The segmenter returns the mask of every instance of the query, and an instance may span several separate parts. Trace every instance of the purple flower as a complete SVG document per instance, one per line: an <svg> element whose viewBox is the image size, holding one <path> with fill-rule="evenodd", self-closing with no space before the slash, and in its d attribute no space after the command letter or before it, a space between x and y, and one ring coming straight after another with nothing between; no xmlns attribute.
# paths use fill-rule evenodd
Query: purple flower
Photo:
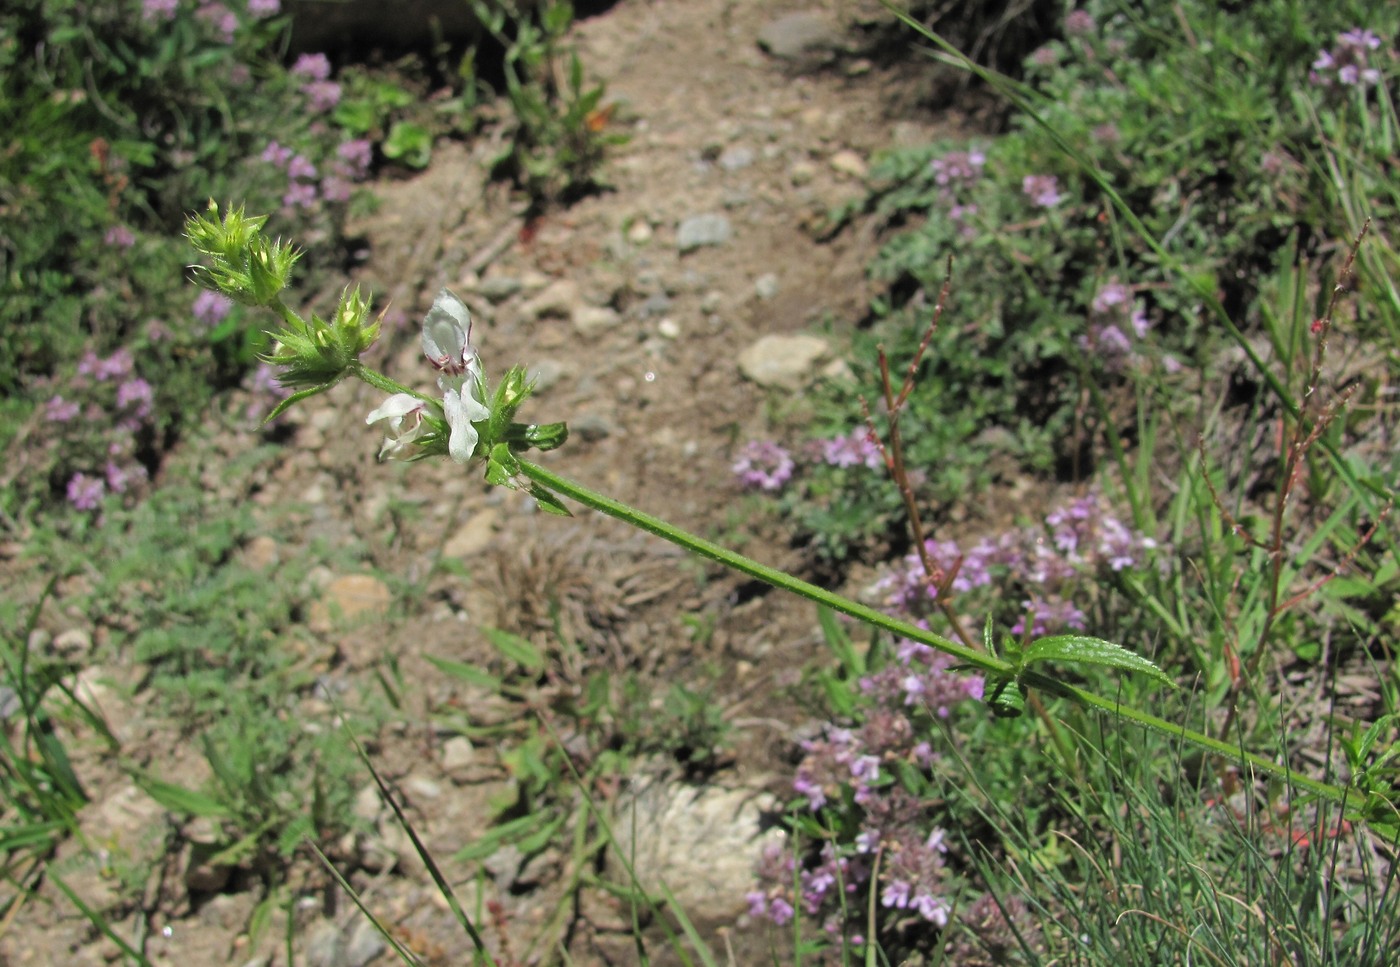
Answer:
<svg viewBox="0 0 1400 967"><path fill-rule="evenodd" d="M730 470L738 477L742 486L771 492L781 489L791 478L795 465L788 451L774 441L750 441L744 445Z"/></svg>
<svg viewBox="0 0 1400 967"><path fill-rule="evenodd" d="M135 237L131 230L124 225L118 224L108 228L104 235L104 244L118 249L129 249L135 244Z"/></svg>
<svg viewBox="0 0 1400 967"><path fill-rule="evenodd" d="M248 0L247 9L251 16L262 19L276 15L281 12L281 0Z"/></svg>
<svg viewBox="0 0 1400 967"><path fill-rule="evenodd" d="M961 185L968 185L977 181L981 176L986 159L984 152L974 149L967 151L953 152L931 161L929 166L936 184L946 187Z"/></svg>
<svg viewBox="0 0 1400 967"><path fill-rule="evenodd" d="M77 473L70 480L66 489L67 498L74 508L81 511L89 511L94 509L98 506L106 491L106 484L101 478L91 477L82 473Z"/></svg>
<svg viewBox="0 0 1400 967"><path fill-rule="evenodd" d="M1329 87L1339 84L1343 86L1373 86L1381 80L1381 71L1369 64L1369 53L1381 49L1381 39L1371 31L1358 28L1338 34L1336 47L1333 51L1321 50L1312 64L1308 79L1316 86Z"/></svg>
<svg viewBox="0 0 1400 967"><path fill-rule="evenodd" d="M288 165L293 155L292 149L281 145L275 141L271 141L260 155L261 160L282 169Z"/></svg>
<svg viewBox="0 0 1400 967"><path fill-rule="evenodd" d="M311 180L316 178L318 173L315 165L303 155L297 154L289 160L286 170L288 177L295 180Z"/></svg>
<svg viewBox="0 0 1400 967"><path fill-rule="evenodd" d="M100 382L125 378L132 371L133 359L129 350L123 348L116 351L110 356L104 359L98 357L90 351L85 354L79 364L77 372L81 375L91 375Z"/></svg>
<svg viewBox="0 0 1400 967"><path fill-rule="evenodd" d="M332 203L342 203L350 199L353 187L350 182L342 178L334 176L329 176L320 183L320 192L323 199Z"/></svg>
<svg viewBox="0 0 1400 967"><path fill-rule="evenodd" d="M337 156L348 165L354 177L361 178L367 174L372 160L372 143L366 139L355 139L343 143L337 147Z"/></svg>
<svg viewBox="0 0 1400 967"><path fill-rule="evenodd" d="M234 39L238 26L238 20L235 14L221 3L206 3L197 10L197 17L212 26L223 43L229 43Z"/></svg>
<svg viewBox="0 0 1400 967"><path fill-rule="evenodd" d="M194 301L192 311L194 318L205 325L212 327L223 321L232 309L233 303L228 297L211 290L202 290Z"/></svg>
<svg viewBox="0 0 1400 967"><path fill-rule="evenodd" d="M331 72L331 65L325 53L309 53L300 55L291 68L290 73L295 76L317 81L323 81L329 79Z"/></svg>
<svg viewBox="0 0 1400 967"><path fill-rule="evenodd" d="M153 398L153 390L149 383L143 379L137 377L122 383L117 389L116 402L119 408L133 410L136 417L143 420L149 416L151 411Z"/></svg>
<svg viewBox="0 0 1400 967"><path fill-rule="evenodd" d="M283 206L289 209L298 208L313 208L317 201L317 187L312 183L296 182L288 186L282 198Z"/></svg>
<svg viewBox="0 0 1400 967"><path fill-rule="evenodd" d="M1085 36L1095 31L1097 25L1092 15L1083 9L1077 9L1072 11L1066 16L1064 25L1066 34L1070 36Z"/></svg>
<svg viewBox="0 0 1400 967"><path fill-rule="evenodd" d="M1058 189L1058 181L1055 175L1028 175L1023 178L1022 188L1023 192L1034 205L1045 208L1049 208L1058 204L1062 197Z"/></svg>
<svg viewBox="0 0 1400 967"><path fill-rule="evenodd" d="M306 83L301 87L301 91L308 99L311 110L316 113L324 113L330 111L339 103L342 93L340 85L332 81L324 80L318 80Z"/></svg>
<svg viewBox="0 0 1400 967"><path fill-rule="evenodd" d="M178 5L178 0L143 0L142 7L143 20L149 22L157 20L168 22L174 18Z"/></svg>
<svg viewBox="0 0 1400 967"><path fill-rule="evenodd" d="M822 459L829 465L836 467L847 467L863 465L872 470L881 469L885 466L884 457L878 445L872 440L870 430L863 428L859 428L846 435L821 442Z"/></svg>
<svg viewBox="0 0 1400 967"><path fill-rule="evenodd" d="M148 475L145 467L138 463L131 463L124 467L110 460L105 467L106 484L113 493L124 493L133 483L146 480Z"/></svg>
<svg viewBox="0 0 1400 967"><path fill-rule="evenodd" d="M1131 299L1131 290L1125 285L1117 281L1113 281L1103 286L1095 296L1092 302L1092 308L1097 313L1107 313L1119 306L1127 305Z"/></svg>
<svg viewBox="0 0 1400 967"><path fill-rule="evenodd" d="M66 400L60 395L56 395L47 402L45 414L47 420L52 422L65 423L70 421L79 415L81 408L78 403Z"/></svg>

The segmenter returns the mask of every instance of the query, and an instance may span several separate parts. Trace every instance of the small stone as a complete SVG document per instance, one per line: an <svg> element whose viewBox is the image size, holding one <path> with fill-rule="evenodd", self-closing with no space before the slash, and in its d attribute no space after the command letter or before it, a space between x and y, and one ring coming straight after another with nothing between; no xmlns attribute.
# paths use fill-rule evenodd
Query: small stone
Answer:
<svg viewBox="0 0 1400 967"><path fill-rule="evenodd" d="M438 783L425 776L408 776L404 781L404 788L411 796L423 799L435 799L441 796L442 789Z"/></svg>
<svg viewBox="0 0 1400 967"><path fill-rule="evenodd" d="M450 558L470 558L479 554L490 546L495 537L497 523L499 519L499 512L491 508L486 508L469 516L465 522L443 545L443 554Z"/></svg>
<svg viewBox="0 0 1400 967"><path fill-rule="evenodd" d="M474 287L475 292L492 303L498 303L510 298L524 289L524 281L518 277L504 276L492 276L478 282Z"/></svg>
<svg viewBox="0 0 1400 967"><path fill-rule="evenodd" d="M736 171L747 167L753 164L755 159L755 153L751 147L735 145L727 149L719 156L718 161L719 166L727 171Z"/></svg>
<svg viewBox="0 0 1400 967"><path fill-rule="evenodd" d="M652 226L645 219L639 219L631 224L627 231L627 239L631 244L639 246L648 243L653 236Z"/></svg>
<svg viewBox="0 0 1400 967"><path fill-rule="evenodd" d="M709 290L702 297L700 305L701 312L707 315L717 313L723 304L723 294L717 290Z"/></svg>
<svg viewBox="0 0 1400 967"><path fill-rule="evenodd" d="M544 393L557 384L569 373L568 367L560 361L550 358L539 358L528 370L528 376L534 383L534 390L536 394Z"/></svg>
<svg viewBox="0 0 1400 967"><path fill-rule="evenodd" d="M829 160L829 165L835 172L856 178L864 179L868 171L866 163L859 153L849 149L843 149L833 154Z"/></svg>
<svg viewBox="0 0 1400 967"><path fill-rule="evenodd" d="M384 940L377 927L367 919L360 919L344 943L344 951L342 963L345 967L366 967L383 953L386 948Z"/></svg>
<svg viewBox="0 0 1400 967"><path fill-rule="evenodd" d="M475 748L469 739L464 736L455 736L443 742L442 751L442 769L449 774L464 770L472 766L476 762Z"/></svg>
<svg viewBox="0 0 1400 967"><path fill-rule="evenodd" d="M669 339L676 339L681 333L681 329L678 323L672 317L664 317L658 324L657 329L659 334L663 337Z"/></svg>
<svg viewBox="0 0 1400 967"><path fill-rule="evenodd" d="M755 280L754 287L755 294L762 300L769 301L777 296L779 289L779 280L776 273L766 273Z"/></svg>
<svg viewBox="0 0 1400 967"><path fill-rule="evenodd" d="M825 340L808 335L769 335L761 338L741 352L738 358L739 371L747 378L761 386L772 388L797 389L810 380L815 366L829 354L829 347Z"/></svg>
<svg viewBox="0 0 1400 967"><path fill-rule="evenodd" d="M574 312L572 320L574 329L581 335L588 337L592 337L608 331L616 327L621 321L621 316L616 310L605 306L584 306L579 308Z"/></svg>
<svg viewBox="0 0 1400 967"><path fill-rule="evenodd" d="M613 424L605 418L596 414L586 414L571 422L571 432L584 442L596 442L611 436L614 431Z"/></svg>
<svg viewBox="0 0 1400 967"><path fill-rule="evenodd" d="M225 847L220 843L191 842L186 846L185 867L183 878L186 888L192 893L219 893L228 883L233 869L227 864L213 862L215 856L223 851Z"/></svg>
<svg viewBox="0 0 1400 967"><path fill-rule="evenodd" d="M53 639L52 646L54 653L60 657L71 658L87 654L92 646L92 636L86 629L74 628L61 632Z"/></svg>
<svg viewBox="0 0 1400 967"><path fill-rule="evenodd" d="M550 284L526 303L521 311L528 318L536 320L548 317L570 318L580 301L578 286L572 279L558 279Z"/></svg>
<svg viewBox="0 0 1400 967"><path fill-rule="evenodd" d="M259 572L267 572L276 566L280 559L280 550L279 545L275 538L267 535L260 535L255 537L243 548L242 557L244 564L252 570Z"/></svg>
<svg viewBox="0 0 1400 967"><path fill-rule="evenodd" d="M392 594L384 582L370 575L344 575L335 578L324 588L319 599L312 602L308 612L308 626L317 633L325 633L331 631L338 621L342 622L386 614L392 600Z"/></svg>
<svg viewBox="0 0 1400 967"><path fill-rule="evenodd" d="M644 317L663 315L670 310L672 303L671 297L664 292L656 292L648 297L643 303L640 310Z"/></svg>
<svg viewBox="0 0 1400 967"><path fill-rule="evenodd" d="M677 246L680 252L685 253L701 247L722 245L729 240L732 234L731 223L726 216L715 213L707 213L688 217L680 224L677 235Z"/></svg>
<svg viewBox="0 0 1400 967"><path fill-rule="evenodd" d="M364 786L356 795L352 808L352 814L356 819L369 823L376 823L382 808L381 794L376 784L371 783Z"/></svg>
<svg viewBox="0 0 1400 967"><path fill-rule="evenodd" d="M783 60L794 60L832 52L841 46L841 36L835 25L823 17L812 13L798 12L780 17L764 26L757 35L757 42L760 48L772 56Z"/></svg>
<svg viewBox="0 0 1400 967"><path fill-rule="evenodd" d="M789 180L794 187L802 187L810 183L816 175L817 169L815 164L805 159L792 164L789 170Z"/></svg>

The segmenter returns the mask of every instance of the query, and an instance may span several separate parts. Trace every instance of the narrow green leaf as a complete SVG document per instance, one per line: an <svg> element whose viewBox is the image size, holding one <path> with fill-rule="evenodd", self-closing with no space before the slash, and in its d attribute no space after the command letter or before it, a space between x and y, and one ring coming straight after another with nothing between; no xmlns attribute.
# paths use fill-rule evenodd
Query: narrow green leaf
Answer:
<svg viewBox="0 0 1400 967"><path fill-rule="evenodd" d="M1060 635L1038 639L1026 649L1022 659L1023 668L1036 661L1059 661L1097 665L1146 674L1172 687L1176 687L1174 682L1154 663L1114 643L1088 636L1072 635Z"/></svg>
<svg viewBox="0 0 1400 967"><path fill-rule="evenodd" d="M503 656L529 670L536 672L542 671L545 666L544 658L536 647L523 637L496 628L484 628L485 635Z"/></svg>
<svg viewBox="0 0 1400 967"><path fill-rule="evenodd" d="M231 812L224 803L205 794L137 772L133 777L139 786L160 805L176 813L205 817L227 817Z"/></svg>
<svg viewBox="0 0 1400 967"><path fill-rule="evenodd" d="M493 691L500 689L502 685L501 680L485 671L469 664L431 656L425 656L427 660L441 671L454 678Z"/></svg>

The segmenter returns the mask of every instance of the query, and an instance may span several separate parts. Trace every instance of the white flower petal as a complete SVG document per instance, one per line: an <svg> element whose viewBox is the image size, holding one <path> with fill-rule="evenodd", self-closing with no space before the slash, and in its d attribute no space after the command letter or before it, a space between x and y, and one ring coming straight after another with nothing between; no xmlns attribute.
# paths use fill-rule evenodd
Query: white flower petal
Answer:
<svg viewBox="0 0 1400 967"><path fill-rule="evenodd" d="M402 423L403 418L416 410L421 411L424 402L413 395L400 393L392 395L366 417L366 423L371 424L383 420L389 420L392 428L397 430Z"/></svg>
<svg viewBox="0 0 1400 967"><path fill-rule="evenodd" d="M476 355L470 344L471 316L465 304L451 291L444 288L438 294L424 320L422 332L422 346L426 357L434 367L453 375L476 371L478 367Z"/></svg>
<svg viewBox="0 0 1400 967"><path fill-rule="evenodd" d="M478 440L478 432L471 423L489 418L490 412L487 407L475 399L469 386L463 386L461 390L450 388L446 390L444 400L444 413L450 428L448 449L450 457L456 462L464 464L470 461Z"/></svg>

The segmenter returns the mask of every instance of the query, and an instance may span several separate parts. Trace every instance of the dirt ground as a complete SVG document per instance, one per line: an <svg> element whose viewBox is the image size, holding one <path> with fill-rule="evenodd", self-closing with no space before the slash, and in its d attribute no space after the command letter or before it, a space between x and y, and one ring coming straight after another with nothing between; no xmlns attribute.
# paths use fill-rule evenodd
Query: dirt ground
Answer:
<svg viewBox="0 0 1400 967"><path fill-rule="evenodd" d="M770 433L766 413L775 393L740 374L737 357L762 336L816 331L830 340L827 364L841 362L843 340L870 298L863 273L877 240L860 221L827 238L821 230L826 212L863 192L864 167L877 149L959 131L963 117L924 98L927 73L910 58L887 64L862 52L862 23L882 15L877 4L809 0L800 10L826 18L830 33L794 58L762 50L758 36L792 8L759 0L626 0L576 26L574 37L589 72L607 82L617 127L631 138L611 155L603 174L611 189L526 225L519 201L484 176L495 143L440 144L427 172L375 184L379 211L351 228L364 249L354 278L391 303L393 327L373 361L404 382L428 384L415 327L439 286L453 286L476 312L476 339L490 374L522 361L540 376L541 390L523 416L572 424L571 442L541 462L573 479L700 533L737 541L766 563L803 569L803 556L770 534L746 533L729 467L741 442ZM669 884L690 883L696 920L719 952L729 943L739 964L765 959L773 938L743 917L744 870L764 794L784 791L779 769L806 720L772 700L822 648L812 607L683 559L674 548L583 511L574 521L547 517L445 462L407 467L375 462L378 435L363 420L379 400L367 386L347 384L296 409L282 458L256 481L221 476L219 464L254 446L254 439L222 438L208 457L208 474L231 499L307 506L301 540L358 541L366 550L361 570L311 575L345 614L312 611L307 623L326 648L325 673L353 691L393 652L405 684L400 719L369 743L372 757L408 800L417 832L443 860L483 831L483 816L507 779L492 747L455 744L435 725L449 706L477 721L520 711L445 678L424 656L479 662L492 652L479 629L492 625L536 637L552 623L539 591L552 590L580 647L580 664L642 671L660 681L698 681L702 670L717 676L717 702L734 728L733 754L701 790L666 772L638 782L639 824L671 837L668 814L713 821L660 860ZM553 922L569 857L549 851L528 863L493 857L483 881L464 863L444 869L466 896L490 905L484 932L503 962L531 962L564 950L574 964L636 962L625 908L597 890ZM118 929L149 934L144 948L154 964L287 964L282 911L255 946L245 936L257 885L232 882L195 901L177 886L189 854L169 860L176 886L155 889L117 920ZM350 876L370 906L429 964L467 963L468 942L367 784L361 803L384 835L378 843L344 843L343 855L361 860ZM301 896L290 933L297 965L395 963L324 873L308 862L290 881ZM45 901L26 904L0 940L0 964L112 963L117 951L48 887ZM117 768L90 763L93 837L121 840L163 820ZM132 759L187 778L198 775L197 755L142 732L138 709L127 724ZM680 252L677 234L689 217L722 214L731 229L726 241ZM244 549L275 580L303 580L277 569L288 536L279 532ZM390 613L387 585L375 574L427 585L411 613ZM703 851L727 834L740 844L728 881L706 880L717 860ZM70 882L113 900L98 874ZM441 557L461 560L465 579L435 567Z"/></svg>

